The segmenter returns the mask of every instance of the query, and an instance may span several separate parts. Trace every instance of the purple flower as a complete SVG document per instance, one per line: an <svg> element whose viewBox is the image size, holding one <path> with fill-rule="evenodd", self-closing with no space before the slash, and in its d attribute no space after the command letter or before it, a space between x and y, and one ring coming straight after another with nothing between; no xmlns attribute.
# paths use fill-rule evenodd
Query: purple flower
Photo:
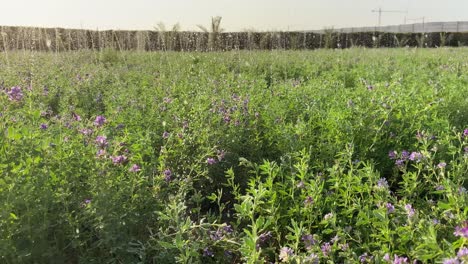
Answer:
<svg viewBox="0 0 468 264"><path fill-rule="evenodd" d="M309 206L313 204L314 201L312 197L311 196L307 196L305 200L304 199L304 204L305 206Z"/></svg>
<svg viewBox="0 0 468 264"><path fill-rule="evenodd" d="M95 141L96 145L97 145L101 148L105 148L108 144L106 136L97 136Z"/></svg>
<svg viewBox="0 0 468 264"><path fill-rule="evenodd" d="M223 233L222 234L221 230L216 230L218 231L212 231L210 234L210 236L211 240L216 241L218 241L224 238Z"/></svg>
<svg viewBox="0 0 468 264"><path fill-rule="evenodd" d="M72 118L76 121L81 121L81 117L77 114L73 112L72 113Z"/></svg>
<svg viewBox="0 0 468 264"><path fill-rule="evenodd" d="M40 125L40 129L44 130L48 129L48 125L43 123L43 124Z"/></svg>
<svg viewBox="0 0 468 264"><path fill-rule="evenodd" d="M440 185L438 185L438 187L437 185L435 189L438 191L441 191L445 189L444 186Z"/></svg>
<svg viewBox="0 0 468 264"><path fill-rule="evenodd" d="M133 164L129 170L131 172L137 172L141 171L141 169L139 165L135 164Z"/></svg>
<svg viewBox="0 0 468 264"><path fill-rule="evenodd" d="M305 258L305 263L318 264L319 264L319 256L314 253L311 254Z"/></svg>
<svg viewBox="0 0 468 264"><path fill-rule="evenodd" d="M380 178L377 183L377 187L381 189L387 189L389 186L387 180L384 178Z"/></svg>
<svg viewBox="0 0 468 264"><path fill-rule="evenodd" d="M111 157L112 161L114 164L115 165L119 165L125 163L127 161L127 157L123 155L119 155L117 156L113 156Z"/></svg>
<svg viewBox="0 0 468 264"><path fill-rule="evenodd" d="M313 237L313 235L309 234L307 235L303 235L301 239L304 243L305 246L307 250L309 250L313 247L312 246L316 244L316 242Z"/></svg>
<svg viewBox="0 0 468 264"><path fill-rule="evenodd" d="M272 238L272 235L270 231L263 233L259 235L258 239L257 244L263 244L267 242L268 240Z"/></svg>
<svg viewBox="0 0 468 264"><path fill-rule="evenodd" d="M172 173L170 169L166 169L164 172L165 177L165 181L167 182L171 181Z"/></svg>
<svg viewBox="0 0 468 264"><path fill-rule="evenodd" d="M217 150L217 156L219 161L222 161L225 157L226 152L223 150Z"/></svg>
<svg viewBox="0 0 468 264"><path fill-rule="evenodd" d="M294 251L290 248L288 247L284 247L280 249L279 259L283 262L288 262L290 257L294 255Z"/></svg>
<svg viewBox="0 0 468 264"><path fill-rule="evenodd" d="M445 162L441 162L436 166L440 169L441 169L445 168L447 164Z"/></svg>
<svg viewBox="0 0 468 264"><path fill-rule="evenodd" d="M165 139L169 138L170 134L166 131L164 131L162 137Z"/></svg>
<svg viewBox="0 0 468 264"><path fill-rule="evenodd" d="M398 255L394 255L394 259L393 264L401 264L408 263L408 258L404 257L399 257Z"/></svg>
<svg viewBox="0 0 468 264"><path fill-rule="evenodd" d="M347 243L342 244L340 246L342 251L347 251L349 248L349 244Z"/></svg>
<svg viewBox="0 0 468 264"><path fill-rule="evenodd" d="M300 189L304 188L305 185L303 181L299 181L296 185L296 187Z"/></svg>
<svg viewBox="0 0 468 264"><path fill-rule="evenodd" d="M324 217L324 220L328 220L332 218L333 217L333 213L329 212L331 213L327 213Z"/></svg>
<svg viewBox="0 0 468 264"><path fill-rule="evenodd" d="M404 150L403 150L401 155L401 159L403 160L407 160L410 156L410 153L408 151Z"/></svg>
<svg viewBox="0 0 468 264"><path fill-rule="evenodd" d="M418 131L416 134L416 138L419 140L422 140L424 136L423 133L422 133Z"/></svg>
<svg viewBox="0 0 468 264"><path fill-rule="evenodd" d="M420 152L412 152L410 155L409 159L412 161L414 161L418 162L422 160L423 156Z"/></svg>
<svg viewBox="0 0 468 264"><path fill-rule="evenodd" d="M456 258L446 259L442 262L444 263L442 264L460 264L460 260L459 262L458 258L454 257Z"/></svg>
<svg viewBox="0 0 468 264"><path fill-rule="evenodd" d="M104 156L105 156L106 152L104 149L99 149L96 155L98 158Z"/></svg>
<svg viewBox="0 0 468 264"><path fill-rule="evenodd" d="M461 195L465 194L467 191L465 187L461 186L458 188L458 193Z"/></svg>
<svg viewBox="0 0 468 264"><path fill-rule="evenodd" d="M404 165L404 160L403 159L399 159L395 161L395 164L399 167L403 167Z"/></svg>
<svg viewBox="0 0 468 264"><path fill-rule="evenodd" d="M393 151L389 151L389 155L388 153L389 158L393 160L396 159L397 155L397 153L394 149Z"/></svg>
<svg viewBox="0 0 468 264"><path fill-rule="evenodd" d="M84 204L88 204L91 203L91 199L85 199L84 202Z"/></svg>
<svg viewBox="0 0 468 264"><path fill-rule="evenodd" d="M466 129L464 129L463 135L464 137L468 137L468 128Z"/></svg>
<svg viewBox="0 0 468 264"><path fill-rule="evenodd" d="M390 214L394 212L395 211L395 207L390 203L386 203L385 206L387 210L387 213Z"/></svg>
<svg viewBox="0 0 468 264"><path fill-rule="evenodd" d="M211 158L207 158L206 162L208 163L206 164L212 165L216 163L216 160L215 159L210 157Z"/></svg>
<svg viewBox="0 0 468 264"><path fill-rule="evenodd" d="M48 96L49 92L49 90L47 86L44 86L43 89L43 96Z"/></svg>
<svg viewBox="0 0 468 264"><path fill-rule="evenodd" d="M94 130L85 128L80 130L79 131L79 132L86 136L90 135L94 132L92 131Z"/></svg>
<svg viewBox="0 0 468 264"><path fill-rule="evenodd" d="M214 253L207 247L203 250L203 256L208 257L214 257Z"/></svg>
<svg viewBox="0 0 468 264"><path fill-rule="evenodd" d="M409 218L410 216L410 218L414 216L415 212L416 211L412 208L411 204L406 204L405 207L405 209L408 215Z"/></svg>
<svg viewBox="0 0 468 264"><path fill-rule="evenodd" d="M14 87L13 87L7 92L6 92L8 96L10 101L16 101L18 102L22 100L23 96L24 96L20 87L16 86Z"/></svg>
<svg viewBox="0 0 468 264"><path fill-rule="evenodd" d="M360 256L359 257L360 262L363 263L368 263L372 260L372 256L369 256L368 253L365 253Z"/></svg>
<svg viewBox="0 0 468 264"><path fill-rule="evenodd" d="M330 243L326 242L328 243L324 243L321 247L321 250L324 256L328 256L331 252L332 249Z"/></svg>
<svg viewBox="0 0 468 264"><path fill-rule="evenodd" d="M95 125L99 127L103 125L106 121L106 118L104 116L98 115L100 116L97 116L94 122Z"/></svg>
<svg viewBox="0 0 468 264"><path fill-rule="evenodd" d="M468 248L466 247L462 247L464 248L460 248L457 254L457 257L461 259L466 258L468 258Z"/></svg>
<svg viewBox="0 0 468 264"><path fill-rule="evenodd" d="M225 225L227 226L223 226L223 231L228 234L231 234L233 231L234 233L234 231L231 225Z"/></svg>
<svg viewBox="0 0 468 264"><path fill-rule="evenodd" d="M389 262L391 261L390 256L390 254L388 253L386 253L383 258L384 261Z"/></svg>
<svg viewBox="0 0 468 264"><path fill-rule="evenodd" d="M468 222L465 222L462 227L457 226L456 228L455 226L455 230L454 234L455 236L459 236L463 237L468 238Z"/></svg>

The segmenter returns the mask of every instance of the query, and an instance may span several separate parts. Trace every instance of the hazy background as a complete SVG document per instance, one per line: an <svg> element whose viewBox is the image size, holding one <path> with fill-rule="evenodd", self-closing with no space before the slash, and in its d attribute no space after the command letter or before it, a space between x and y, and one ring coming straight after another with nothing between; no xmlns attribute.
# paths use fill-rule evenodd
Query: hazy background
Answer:
<svg viewBox="0 0 468 264"><path fill-rule="evenodd" d="M322 29L326 27L343 27L376 26L378 22L378 14L370 12L373 9L409 11L407 15L398 13L382 13L382 25L403 24L405 15L409 19L425 17L425 22L438 21L468 21L468 0L310 0L170 0L166 1L158 0L0 0L1 13L0 18L0 25L9 26L17 25L26 26L56 27L98 29L152 29L160 22L164 22L167 27L179 22L183 30L197 30L196 25L200 24L208 26L211 16L223 16L222 27L227 31L237 31L246 29L267 30L301 30ZM408 20L408 23L422 22L420 20Z"/></svg>

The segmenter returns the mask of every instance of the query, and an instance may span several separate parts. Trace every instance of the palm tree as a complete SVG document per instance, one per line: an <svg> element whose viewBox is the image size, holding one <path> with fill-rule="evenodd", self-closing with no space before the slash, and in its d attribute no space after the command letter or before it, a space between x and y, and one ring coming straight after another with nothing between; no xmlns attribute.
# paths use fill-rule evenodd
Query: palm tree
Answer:
<svg viewBox="0 0 468 264"><path fill-rule="evenodd" d="M207 28L202 25L197 25L203 32L208 33L208 46L210 50L214 50L219 48L219 34L225 30L221 28L221 23L222 17L218 16L211 18L211 30L210 32Z"/></svg>

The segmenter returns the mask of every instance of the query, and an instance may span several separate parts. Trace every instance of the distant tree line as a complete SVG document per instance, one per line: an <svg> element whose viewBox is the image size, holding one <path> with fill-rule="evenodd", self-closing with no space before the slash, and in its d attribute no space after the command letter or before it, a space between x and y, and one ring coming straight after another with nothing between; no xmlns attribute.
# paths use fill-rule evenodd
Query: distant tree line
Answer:
<svg viewBox="0 0 468 264"><path fill-rule="evenodd" d="M426 47L461 46L468 45L468 32L404 33L366 32L340 33L328 28L321 33L305 32L256 32L251 30L243 32L224 32L220 25L221 17L213 17L210 28L198 26L202 31L196 32L181 31L178 23L168 30L161 22L155 30L141 31L111 30L106 31L54 28L16 27L0 27L0 51L21 50L28 50L58 52L87 49L94 50L100 50L110 48L118 50L164 51L216 51L243 50L302 49L337 48L365 47L372 48L387 47Z"/></svg>

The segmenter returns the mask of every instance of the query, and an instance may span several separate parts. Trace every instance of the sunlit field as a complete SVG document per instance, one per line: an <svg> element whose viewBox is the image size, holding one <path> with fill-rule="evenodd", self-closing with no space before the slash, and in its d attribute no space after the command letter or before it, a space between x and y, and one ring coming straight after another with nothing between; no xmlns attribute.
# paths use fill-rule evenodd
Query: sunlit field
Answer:
<svg viewBox="0 0 468 264"><path fill-rule="evenodd" d="M347 50L289 51L234 51L222 53L122 52L112 50L54 53L8 52L0 54L0 263L422 263L468 263L468 48L416 49L352 49Z"/></svg>

